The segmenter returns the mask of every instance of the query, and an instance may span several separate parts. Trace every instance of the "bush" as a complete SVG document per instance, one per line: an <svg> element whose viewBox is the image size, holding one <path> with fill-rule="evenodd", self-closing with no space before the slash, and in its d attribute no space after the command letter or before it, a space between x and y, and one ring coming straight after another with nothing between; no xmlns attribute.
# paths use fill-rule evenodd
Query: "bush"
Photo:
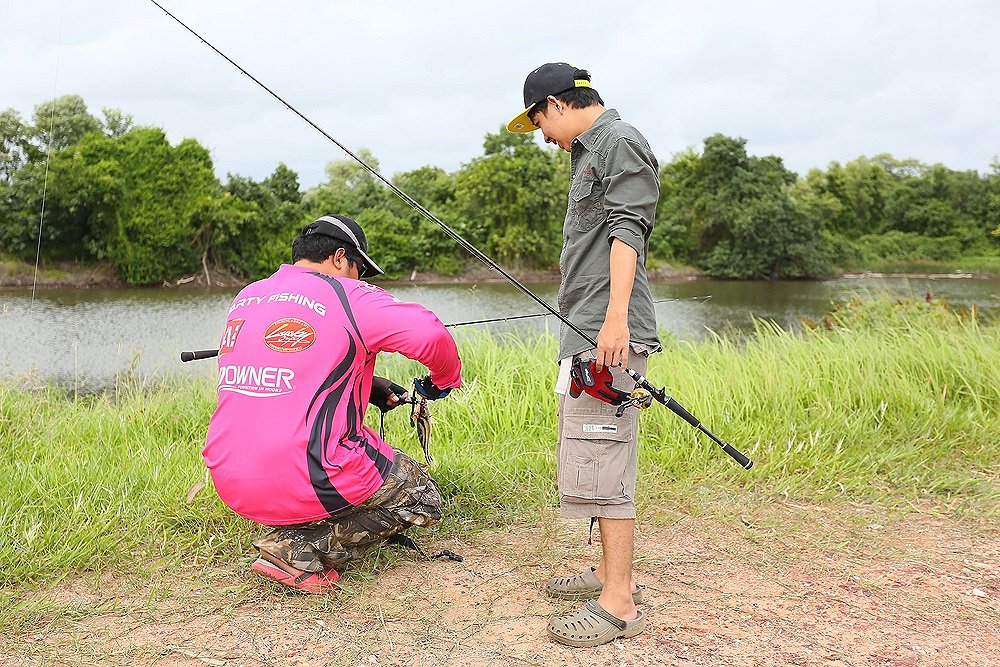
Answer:
<svg viewBox="0 0 1000 667"><path fill-rule="evenodd" d="M954 236L928 237L912 232L891 231L881 234L872 234L861 236L854 244L858 258L866 261L879 260L919 260L923 259L940 260L955 260L961 255L961 240Z"/></svg>

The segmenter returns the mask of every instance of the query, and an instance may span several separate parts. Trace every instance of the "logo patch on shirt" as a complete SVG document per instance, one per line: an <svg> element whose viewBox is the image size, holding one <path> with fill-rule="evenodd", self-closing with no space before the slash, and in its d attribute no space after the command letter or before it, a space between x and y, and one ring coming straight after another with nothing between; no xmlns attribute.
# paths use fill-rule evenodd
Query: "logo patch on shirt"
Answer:
<svg viewBox="0 0 1000 667"><path fill-rule="evenodd" d="M226 322L226 326L220 344L219 356L233 351L236 343L237 337L245 321L243 318L235 318Z"/></svg>
<svg viewBox="0 0 1000 667"><path fill-rule="evenodd" d="M265 331L263 337L264 342L269 348L278 352L287 353L300 352L308 348L315 342L317 335L315 330L308 322L295 318L284 318L270 324Z"/></svg>
<svg viewBox="0 0 1000 667"><path fill-rule="evenodd" d="M584 433L618 433L618 426L615 424L583 424L582 429Z"/></svg>
<svg viewBox="0 0 1000 667"><path fill-rule="evenodd" d="M280 396L291 393L294 389L293 381L296 373L290 368L227 365L219 367L219 381L218 388L220 392L227 391L253 397L269 397Z"/></svg>

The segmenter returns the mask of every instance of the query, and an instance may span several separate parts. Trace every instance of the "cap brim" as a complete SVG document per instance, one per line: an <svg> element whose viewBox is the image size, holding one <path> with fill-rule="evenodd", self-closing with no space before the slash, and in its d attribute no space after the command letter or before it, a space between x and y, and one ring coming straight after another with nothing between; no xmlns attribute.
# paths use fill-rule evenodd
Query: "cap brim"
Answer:
<svg viewBox="0 0 1000 667"><path fill-rule="evenodd" d="M355 248L355 251L362 257L366 264L366 269L364 278L369 278L383 274L384 272L366 253L359 248Z"/></svg>
<svg viewBox="0 0 1000 667"><path fill-rule="evenodd" d="M516 133L528 133L539 129L536 125L532 123L528 116L535 105L532 105L520 113L507 124L508 131Z"/></svg>

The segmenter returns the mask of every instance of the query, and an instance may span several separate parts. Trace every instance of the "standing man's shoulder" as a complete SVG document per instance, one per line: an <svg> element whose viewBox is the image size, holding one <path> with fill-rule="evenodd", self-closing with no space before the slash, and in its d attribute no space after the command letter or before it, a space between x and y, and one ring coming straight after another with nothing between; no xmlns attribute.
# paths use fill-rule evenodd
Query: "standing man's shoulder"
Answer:
<svg viewBox="0 0 1000 667"><path fill-rule="evenodd" d="M646 138L635 126L623 120L615 109L609 108L597 119L585 138L581 134L581 139L585 144L589 144L588 149L596 151L607 157L614 147L622 142L626 142L633 146L633 150L643 156L644 160L650 163L656 168L656 159Z"/></svg>
<svg viewBox="0 0 1000 667"><path fill-rule="evenodd" d="M617 110L613 108L609 108L596 120L591 130L598 142L612 142L622 139L638 142L648 147L648 142L642 133L632 124L622 119Z"/></svg>

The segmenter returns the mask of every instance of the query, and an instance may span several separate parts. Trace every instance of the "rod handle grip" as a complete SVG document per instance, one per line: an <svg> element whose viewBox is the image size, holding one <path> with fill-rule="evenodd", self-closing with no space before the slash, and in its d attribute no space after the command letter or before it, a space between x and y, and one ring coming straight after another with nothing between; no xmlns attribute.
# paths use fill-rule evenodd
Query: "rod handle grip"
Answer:
<svg viewBox="0 0 1000 667"><path fill-rule="evenodd" d="M180 358L181 362L187 362L215 357L219 352L218 348L211 350L181 351Z"/></svg>
<svg viewBox="0 0 1000 667"><path fill-rule="evenodd" d="M664 405L678 416L695 428L700 428L702 423L675 400L671 397L667 397L667 399L664 403Z"/></svg>
<svg viewBox="0 0 1000 667"><path fill-rule="evenodd" d="M748 470L752 467L753 463L750 459L735 448L729 444L723 441L706 429L697 418L696 418L675 400L671 397L666 397L664 405L692 426L706 434L714 441L721 446L723 450L739 464L744 469Z"/></svg>
<svg viewBox="0 0 1000 667"><path fill-rule="evenodd" d="M729 455L744 469L748 470L753 466L753 461L727 443L722 445L722 449Z"/></svg>

